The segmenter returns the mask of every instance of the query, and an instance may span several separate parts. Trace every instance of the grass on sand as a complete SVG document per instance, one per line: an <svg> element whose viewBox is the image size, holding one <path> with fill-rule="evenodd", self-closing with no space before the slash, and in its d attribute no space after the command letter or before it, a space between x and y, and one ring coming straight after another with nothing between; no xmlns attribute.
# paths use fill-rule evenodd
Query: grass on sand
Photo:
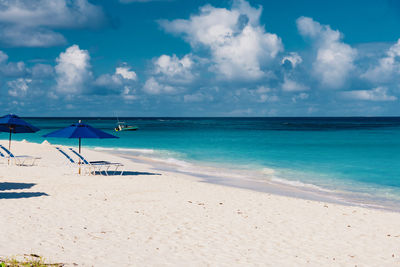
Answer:
<svg viewBox="0 0 400 267"><path fill-rule="evenodd" d="M22 257L0 258L0 267L60 267L64 266L64 264L58 263L45 263L45 262L44 258L35 254L31 254L29 255L25 255Z"/></svg>

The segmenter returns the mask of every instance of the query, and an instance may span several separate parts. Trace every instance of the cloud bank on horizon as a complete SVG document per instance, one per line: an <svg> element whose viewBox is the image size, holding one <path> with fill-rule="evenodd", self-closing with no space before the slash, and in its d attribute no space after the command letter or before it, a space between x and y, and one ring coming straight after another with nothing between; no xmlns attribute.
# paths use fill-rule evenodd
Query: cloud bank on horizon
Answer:
<svg viewBox="0 0 400 267"><path fill-rule="evenodd" d="M117 58L112 72L100 73L96 70L97 58L109 55L93 55L77 41L70 43L64 31L110 31L108 24L109 19L102 6L85 0L35 1L16 1L8 0L0 3L0 62L0 109L4 112L20 112L24 115L82 115L82 108L86 115L113 116L115 111L124 116L278 116L400 115L396 110L398 104L400 68L400 39L393 43L375 48L373 43L367 46L349 44L341 31L307 16L298 16L293 25L306 44L305 48L297 51L285 50L285 40L276 32L271 32L262 19L263 9L269 6L252 5L251 1L234 0L231 6L219 7L209 4L201 6L185 18L159 19L153 24L171 38L181 40L188 46L189 52L185 53L178 49L176 53L155 55L142 66L122 58ZM15 61L6 53L6 49L35 49L63 46L56 57L44 60ZM154 2L143 0L120 0L120 5L134 2Z"/></svg>

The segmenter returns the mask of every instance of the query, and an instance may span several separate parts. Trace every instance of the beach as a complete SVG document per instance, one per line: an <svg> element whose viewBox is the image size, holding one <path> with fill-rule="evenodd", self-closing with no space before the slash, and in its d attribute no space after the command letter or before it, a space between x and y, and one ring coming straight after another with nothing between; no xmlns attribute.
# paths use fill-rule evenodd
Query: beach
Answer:
<svg viewBox="0 0 400 267"><path fill-rule="evenodd" d="M0 0L0 267L42 266L190 266L271 266L275 267L320 266L400 266L400 33L400 1L304 1L218 0L196 1L174 0L35 0Z"/></svg>
<svg viewBox="0 0 400 267"><path fill-rule="evenodd" d="M12 150L16 155L30 155L42 158L35 167L0 165L0 204L1 208L0 225L0 258L33 253L42 256L48 261L81 266L297 266L395 266L400 264L400 213L284 196L204 182L201 178L175 172L155 169L151 162L141 163L113 154L83 148L83 154L91 160L105 160L124 163L125 175L96 176L78 175L77 168L69 167L65 158L50 145L13 141ZM7 141L0 141L5 146Z"/></svg>

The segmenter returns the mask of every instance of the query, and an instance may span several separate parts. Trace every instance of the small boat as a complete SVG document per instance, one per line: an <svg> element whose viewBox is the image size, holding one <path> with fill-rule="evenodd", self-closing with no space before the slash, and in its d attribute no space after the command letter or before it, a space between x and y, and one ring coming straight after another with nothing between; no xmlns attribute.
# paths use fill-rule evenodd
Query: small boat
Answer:
<svg viewBox="0 0 400 267"><path fill-rule="evenodd" d="M134 126L128 125L124 122L118 122L117 125L114 130L118 132L119 131L135 131L139 129L137 126Z"/></svg>

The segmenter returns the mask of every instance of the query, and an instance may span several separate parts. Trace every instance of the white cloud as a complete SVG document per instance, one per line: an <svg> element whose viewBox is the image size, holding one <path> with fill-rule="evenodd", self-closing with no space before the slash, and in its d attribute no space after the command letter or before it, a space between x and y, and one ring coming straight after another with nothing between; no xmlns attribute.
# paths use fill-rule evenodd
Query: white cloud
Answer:
<svg viewBox="0 0 400 267"><path fill-rule="evenodd" d="M159 83L154 77L150 77L145 83L143 87L143 91L149 94L157 95L158 94L173 94L178 92L179 91L178 88L172 86Z"/></svg>
<svg viewBox="0 0 400 267"><path fill-rule="evenodd" d="M116 68L115 74L117 75L121 75L122 77L123 78L129 80L137 80L137 76L135 72L131 70L130 71L130 67L126 65L119 67Z"/></svg>
<svg viewBox="0 0 400 267"><path fill-rule="evenodd" d="M117 89L123 86L123 80L122 76L113 74L114 75L108 74L102 74L94 81L94 85L100 87L102 87L108 89Z"/></svg>
<svg viewBox="0 0 400 267"><path fill-rule="evenodd" d="M0 2L0 40L4 43L11 46L24 46L33 47L44 46L44 47L62 44L66 42L64 37L59 33L53 31L53 29L70 28L82 28L95 27L100 24L104 23L105 17L101 8L88 2L87 0L60 0L56 1L50 0L38 0L34 1L28 0L9 0Z"/></svg>
<svg viewBox="0 0 400 267"><path fill-rule="evenodd" d="M0 64L2 64L6 62L7 62L8 58L8 55L2 51L0 51Z"/></svg>
<svg viewBox="0 0 400 267"><path fill-rule="evenodd" d="M375 101L393 101L397 100L397 96L392 96L388 94L388 89L385 87L377 87L377 88L370 90L356 90L352 91L342 92L342 94L345 98L358 100Z"/></svg>
<svg viewBox="0 0 400 267"><path fill-rule="evenodd" d="M278 96L274 95L261 94L258 100L256 101L262 103L269 102L277 102L279 100Z"/></svg>
<svg viewBox="0 0 400 267"><path fill-rule="evenodd" d="M33 81L30 79L18 78L18 79L7 82L7 84L9 88L8 94L11 96L16 97L22 97L26 96L29 88L29 84Z"/></svg>
<svg viewBox="0 0 400 267"><path fill-rule="evenodd" d="M82 50L76 45L72 45L71 47L67 48L65 52L60 53L59 57L56 59L57 65L55 66L56 76L56 80L57 84L56 88L58 92L68 94L73 94L82 92L87 84L92 80L92 75L90 61L90 56L87 50Z"/></svg>
<svg viewBox="0 0 400 267"><path fill-rule="evenodd" d="M292 97L292 101L293 103L297 103L298 100L303 100L308 99L309 95L310 94L305 93L302 93L298 94Z"/></svg>
<svg viewBox="0 0 400 267"><path fill-rule="evenodd" d="M380 59L378 65L371 68L361 76L373 82L386 82L392 79L394 75L400 75L400 39L398 39L397 43L391 46L386 52L386 56Z"/></svg>
<svg viewBox="0 0 400 267"><path fill-rule="evenodd" d="M196 76L192 72L192 68L194 64L193 60L191 55L186 55L180 59L175 55L170 56L166 55L163 55L153 61L153 68L152 72L153 76L147 79L147 80L143 87L143 91L149 94L172 94L177 93L184 90L182 87L183 85L187 85L193 82Z"/></svg>
<svg viewBox="0 0 400 267"><path fill-rule="evenodd" d="M300 91L304 91L309 90L309 87L303 84L297 82L285 76L284 79L284 81L282 85L282 90L284 91L293 92Z"/></svg>
<svg viewBox="0 0 400 267"><path fill-rule="evenodd" d="M122 97L126 100L131 101L137 99L136 90L131 87L132 86L125 85L121 95L122 95Z"/></svg>
<svg viewBox="0 0 400 267"><path fill-rule="evenodd" d="M283 50L281 39L275 34L267 33L264 28L260 23L261 7L257 8L251 7L249 3L243 0L236 0L230 10L223 8L216 8L210 5L202 6L198 15L191 16L189 20L180 19L172 21L162 21L161 24L168 32L179 34L183 34L185 38L194 48L201 47L207 48L211 53L213 65L211 69L217 73L220 78L231 80L242 79L259 79L265 75L262 66L270 62L276 57L277 53Z"/></svg>
<svg viewBox="0 0 400 267"><path fill-rule="evenodd" d="M289 63L293 67L291 68L295 68L297 65L302 63L303 62L302 58L298 53L294 52L290 52L289 55L283 57L282 61L281 62L282 65Z"/></svg>
<svg viewBox="0 0 400 267"><path fill-rule="evenodd" d="M192 81L194 77L191 71L192 67L194 63L190 55L186 55L180 59L175 55L171 56L163 55L155 60L154 65L154 73L164 75L168 79L174 79L175 81L188 82Z"/></svg>
<svg viewBox="0 0 400 267"><path fill-rule="evenodd" d="M28 70L27 69L24 62L23 61L15 62L8 62L8 55L2 51L0 51L0 72L3 76L8 77L19 77L24 76L26 75Z"/></svg>
<svg viewBox="0 0 400 267"><path fill-rule="evenodd" d="M354 61L357 54L357 50L341 41L342 35L339 31L333 30L327 25L322 25L311 18L305 17L301 17L297 19L297 26L300 34L313 40L316 50L316 56L313 65L313 70L314 74L323 86L330 88L339 88L343 86L349 75L354 69Z"/></svg>
<svg viewBox="0 0 400 267"><path fill-rule="evenodd" d="M26 74L27 70L24 62L20 61L21 62L10 62L6 64L2 65L0 65L0 71L2 74L3 75L9 77L14 77L23 76Z"/></svg>
<svg viewBox="0 0 400 267"><path fill-rule="evenodd" d="M4 44L8 46L25 47L48 47L57 45L61 45L66 43L64 36L58 33L45 29L30 28L12 27L4 27L2 30L0 29L1 36L0 39Z"/></svg>
<svg viewBox="0 0 400 267"><path fill-rule="evenodd" d="M272 92L275 91L268 87L264 86L259 86L255 89L254 89L246 90L248 89L237 90L236 95L239 96L243 94L249 94L252 98L253 100L255 97L255 101L260 103L271 102L275 102L279 100L279 97Z"/></svg>
<svg viewBox="0 0 400 267"><path fill-rule="evenodd" d="M108 87L112 89L115 88L119 88L122 86L128 84L126 83L131 83L137 80L137 75L134 71L130 70L130 66L125 65L121 67L117 67L114 74L104 74L99 76L96 80L94 84L97 86L104 87Z"/></svg>
<svg viewBox="0 0 400 267"><path fill-rule="evenodd" d="M135 84L137 80L137 74L131 69L132 68L125 63L121 66L117 67L114 74L105 74L101 75L94 81L95 91L92 93L101 94L120 94L126 99L132 100L137 97L132 94L137 92L132 89Z"/></svg>

